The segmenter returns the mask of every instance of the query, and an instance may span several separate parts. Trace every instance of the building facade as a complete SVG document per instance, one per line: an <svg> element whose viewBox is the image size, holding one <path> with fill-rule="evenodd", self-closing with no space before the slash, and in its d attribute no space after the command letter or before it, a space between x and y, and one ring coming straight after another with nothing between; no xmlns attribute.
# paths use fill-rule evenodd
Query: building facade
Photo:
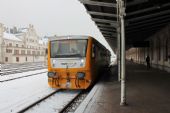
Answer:
<svg viewBox="0 0 170 113"><path fill-rule="evenodd" d="M149 47L137 48L133 48L129 49L126 53L127 59L131 59L131 58L136 62L143 64L146 64L146 56L150 56L151 65L152 67L161 69L170 72L170 24L168 25L156 33L148 39L146 40L150 42L150 46Z"/></svg>
<svg viewBox="0 0 170 113"><path fill-rule="evenodd" d="M10 29L6 27L2 24L0 24L0 63L17 63L36 62L41 62L46 60L46 55L45 50L46 52L47 45L46 41L38 36L35 29L34 29L33 25L29 25L29 27L27 28L17 28L15 27Z"/></svg>

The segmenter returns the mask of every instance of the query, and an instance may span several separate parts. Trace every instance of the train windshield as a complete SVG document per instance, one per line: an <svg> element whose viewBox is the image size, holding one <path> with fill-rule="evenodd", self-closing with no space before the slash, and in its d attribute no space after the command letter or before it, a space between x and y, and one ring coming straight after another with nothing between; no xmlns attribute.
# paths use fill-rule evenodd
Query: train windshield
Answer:
<svg viewBox="0 0 170 113"><path fill-rule="evenodd" d="M77 40L71 39L69 40L60 40L52 41L51 44L51 58L62 58L77 57L85 57L86 55L87 40L81 40L83 39Z"/></svg>

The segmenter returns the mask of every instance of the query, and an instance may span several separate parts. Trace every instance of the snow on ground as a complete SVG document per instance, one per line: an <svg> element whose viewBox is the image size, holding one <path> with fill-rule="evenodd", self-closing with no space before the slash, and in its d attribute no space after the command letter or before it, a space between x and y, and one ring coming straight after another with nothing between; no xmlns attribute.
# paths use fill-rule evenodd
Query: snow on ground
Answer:
<svg viewBox="0 0 170 113"><path fill-rule="evenodd" d="M44 101L46 102L43 102L38 105L37 105L28 111L25 112L28 113L59 113L64 107L65 106L75 97L77 96L80 91L81 90L64 90L64 91L56 93L56 94L49 98Z"/></svg>
<svg viewBox="0 0 170 113"><path fill-rule="evenodd" d="M0 81L9 80L7 79L12 79L20 77L34 74L38 73L45 72L48 70L46 69L41 69L39 70L31 71L20 73L13 74L0 76Z"/></svg>
<svg viewBox="0 0 170 113"><path fill-rule="evenodd" d="M19 110L20 110L28 105L50 93L56 90L54 89L53 89L48 86L47 73L42 73L44 74L35 75L37 76L32 76L20 79L12 80L14 81L4 82L0 83L0 113L15 113Z"/></svg>

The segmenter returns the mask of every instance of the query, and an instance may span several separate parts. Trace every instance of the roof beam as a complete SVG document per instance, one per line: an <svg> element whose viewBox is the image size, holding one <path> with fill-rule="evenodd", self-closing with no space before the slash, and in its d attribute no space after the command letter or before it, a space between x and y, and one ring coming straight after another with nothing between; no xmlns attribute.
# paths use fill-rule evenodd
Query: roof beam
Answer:
<svg viewBox="0 0 170 113"><path fill-rule="evenodd" d="M105 37L106 40L110 39L108 40L112 39L110 40L115 40L115 37Z"/></svg>
<svg viewBox="0 0 170 113"><path fill-rule="evenodd" d="M111 25L101 24L96 23L96 24L98 27L102 27L113 28L114 27L115 29L115 26Z"/></svg>
<svg viewBox="0 0 170 113"><path fill-rule="evenodd" d="M117 35L115 36L108 34L101 34L105 37L115 37L116 39Z"/></svg>
<svg viewBox="0 0 170 113"><path fill-rule="evenodd" d="M110 31L116 32L116 30L114 29L109 28L97 27L101 30Z"/></svg>
<svg viewBox="0 0 170 113"><path fill-rule="evenodd" d="M108 13L98 12L92 11L88 11L86 12L92 15L96 15L103 16L113 17L117 18L117 15L115 14Z"/></svg>
<svg viewBox="0 0 170 113"><path fill-rule="evenodd" d="M166 24L167 26L167 23L163 23L163 24L156 25L147 27L139 28L135 28L135 31L134 29L130 30L131 29L126 29L128 33L129 32L140 32L142 30L146 30L146 32L149 28L149 30L152 29L157 29L155 28L161 29L161 27L165 26ZM158 27L159 27L160 28L158 28Z"/></svg>
<svg viewBox="0 0 170 113"><path fill-rule="evenodd" d="M167 11L163 11L152 14L150 14L143 16L135 18L130 19L126 20L129 22L138 21L140 20L149 18L161 15L165 14L169 14L170 12L170 10L165 10Z"/></svg>
<svg viewBox="0 0 170 113"><path fill-rule="evenodd" d="M139 33L150 32L154 31L152 32L154 32L160 29L160 28L155 27L157 28L152 28L148 30L143 29L141 30L134 30L125 32L128 34L126 35L135 35Z"/></svg>
<svg viewBox="0 0 170 113"><path fill-rule="evenodd" d="M113 31L117 31L117 29L116 28L112 28L102 27L98 26L99 29L104 30Z"/></svg>
<svg viewBox="0 0 170 113"><path fill-rule="evenodd" d="M144 24L148 22L158 21L159 20L163 20L169 18L170 18L170 15L164 15L166 16L162 16L155 18L151 19L147 19L147 20L133 23L128 24L130 25L135 25Z"/></svg>
<svg viewBox="0 0 170 113"><path fill-rule="evenodd" d="M106 35L112 37L117 37L117 35L118 34L114 33L102 32L102 33L105 37Z"/></svg>
<svg viewBox="0 0 170 113"><path fill-rule="evenodd" d="M141 24L137 26L136 25L134 26L129 26L129 29L134 29L143 28L148 26L152 26L162 24L170 23L170 19L164 19L164 20L153 22L148 23L144 24Z"/></svg>
<svg viewBox="0 0 170 113"><path fill-rule="evenodd" d="M117 35L117 33L110 31L103 31L101 30L102 33L110 34Z"/></svg>
<svg viewBox="0 0 170 113"><path fill-rule="evenodd" d="M112 7L116 8L117 4L116 6L116 3L111 3L101 2L88 0L78 0L84 4L90 5L101 6L108 7Z"/></svg>
<svg viewBox="0 0 170 113"><path fill-rule="evenodd" d="M130 6L139 4L144 3L149 1L147 0L135 0L132 2L127 2L127 6Z"/></svg>
<svg viewBox="0 0 170 113"><path fill-rule="evenodd" d="M117 27L117 21L110 20L104 19L102 19L92 18L93 21L97 22L110 23L112 26Z"/></svg>
<svg viewBox="0 0 170 113"><path fill-rule="evenodd" d="M106 37L109 38L116 38L116 37L109 35L103 35L106 39Z"/></svg>
<svg viewBox="0 0 170 113"><path fill-rule="evenodd" d="M129 16L141 13L154 10L159 8L156 6L153 7L147 8L140 10L128 13L127 12L127 16Z"/></svg>
<svg viewBox="0 0 170 113"><path fill-rule="evenodd" d="M127 12L127 16L135 15L136 14L143 13L149 11L150 11L158 9L169 6L170 4L170 3L166 3L168 4L161 5L161 7L156 6L147 8L140 10L128 13Z"/></svg>

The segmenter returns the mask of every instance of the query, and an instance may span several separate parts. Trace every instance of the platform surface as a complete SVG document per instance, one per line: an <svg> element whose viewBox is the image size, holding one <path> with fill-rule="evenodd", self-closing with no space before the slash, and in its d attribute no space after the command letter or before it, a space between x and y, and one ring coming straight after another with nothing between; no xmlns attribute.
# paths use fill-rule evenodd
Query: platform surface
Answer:
<svg viewBox="0 0 170 113"><path fill-rule="evenodd" d="M84 102L87 104L81 105L85 108L80 110L83 113L170 113L170 73L156 69L153 69L147 70L145 66L133 63L128 62L126 65L126 71L127 79L126 83L127 91L127 106L120 106L120 83L114 80L114 79L111 75L111 78L102 79L95 87L95 89L91 97L89 97L88 101Z"/></svg>

